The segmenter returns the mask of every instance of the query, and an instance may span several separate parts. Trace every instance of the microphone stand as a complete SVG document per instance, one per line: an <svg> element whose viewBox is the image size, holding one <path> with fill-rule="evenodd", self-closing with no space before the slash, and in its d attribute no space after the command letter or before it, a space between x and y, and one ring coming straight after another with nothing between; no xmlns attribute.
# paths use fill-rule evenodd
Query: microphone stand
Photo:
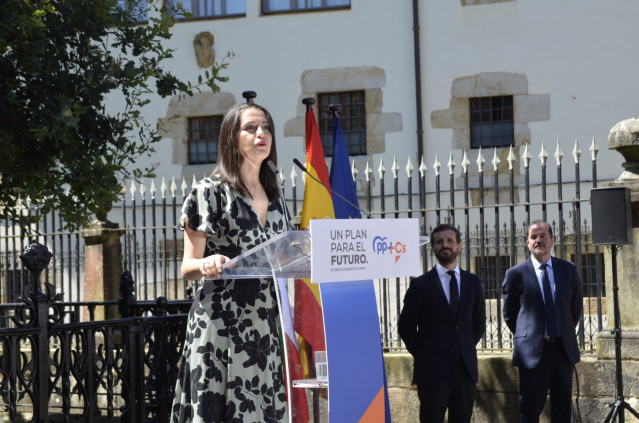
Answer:
<svg viewBox="0 0 639 423"><path fill-rule="evenodd" d="M279 172L277 168L270 159L267 164L278 180L278 186L279 196L280 202L283 208L283 214L284 214L287 227L287 231L295 230L295 228L291 223L289 213L284 198L283 190L281 184L281 179L279 176Z"/></svg>

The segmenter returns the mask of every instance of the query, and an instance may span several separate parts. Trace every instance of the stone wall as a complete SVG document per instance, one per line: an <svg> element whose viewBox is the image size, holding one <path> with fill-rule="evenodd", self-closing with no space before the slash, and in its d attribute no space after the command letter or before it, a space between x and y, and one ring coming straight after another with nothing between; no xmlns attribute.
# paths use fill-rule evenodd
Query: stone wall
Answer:
<svg viewBox="0 0 639 423"><path fill-rule="evenodd" d="M489 355L479 354L479 379L477 396L472 423L485 423L518 422L518 376L517 369L511 365L511 353ZM600 359L591 355L585 355L576 367L576 374L573 380L573 407L575 411L574 421L582 423L603 423L611 410L610 403L614 402L616 395L615 360ZM413 359L409 353L385 353L385 360L389 398L393 423L414 423L419 421L418 411L419 405L416 388L411 384ZM629 406L639 411L639 360L622 360L624 396ZM550 422L549 400L542 416L541 422ZM625 423L639 423L627 410L625 414Z"/></svg>

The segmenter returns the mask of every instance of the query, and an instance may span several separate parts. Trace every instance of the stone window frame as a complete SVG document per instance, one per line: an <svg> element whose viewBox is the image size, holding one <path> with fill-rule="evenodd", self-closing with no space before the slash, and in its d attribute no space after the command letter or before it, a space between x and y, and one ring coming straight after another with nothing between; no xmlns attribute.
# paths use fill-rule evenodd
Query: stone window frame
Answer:
<svg viewBox="0 0 639 423"><path fill-rule="evenodd" d="M431 112L430 119L433 128L439 128L452 129L451 149L466 151L471 163L475 163L479 153L479 149L471 149L470 136L470 114L469 99L473 97L487 97L513 95L514 141L513 152L517 157L521 156L520 149L523 145L531 142L530 122L550 120L550 94L530 94L526 75L517 73L499 72L486 72L454 79L451 85L451 96L448 109L435 110ZM511 147L496 148L497 153L502 165L498 169L499 178L506 182L509 172L507 158ZM494 171L492 166L487 166L483 168L484 178L492 178ZM479 176L479 172L476 166L470 166L468 175ZM476 188L479 184L478 178L471 178L472 188ZM520 161L516 161L515 176L520 174ZM486 154L487 150L482 150L482 155ZM490 149L491 156L494 150Z"/></svg>
<svg viewBox="0 0 639 423"><path fill-rule="evenodd" d="M385 137L386 133L402 131L402 118L400 113L382 113L383 97L383 88L386 83L385 71L376 67L339 67L335 68L316 70L308 70L303 72L301 78L301 94L298 99L296 117L284 122L284 137L305 137L305 106L302 102L303 98L311 97L317 99L318 93L364 90L365 94L366 126L366 150L368 156L385 152Z"/></svg>
<svg viewBox="0 0 639 423"><path fill-rule="evenodd" d="M215 93L211 92L202 92L186 97L174 96L169 102L166 118L159 119L160 133L163 137L172 139L172 155L171 160L172 164L182 165L182 175L187 181L193 177L200 179L204 176L210 174L213 169L213 164L199 164L189 165L188 160L188 119L194 117L204 117L214 115L225 115L238 101L233 94L226 92Z"/></svg>
<svg viewBox="0 0 639 423"><path fill-rule="evenodd" d="M358 192L364 192L366 185L365 167L370 156L386 152L385 143L386 133L403 131L402 114L396 112L386 113L382 112L383 98L383 88L386 84L386 77L383 69L371 66L361 67L339 67L304 71L301 76L301 94L298 99L296 117L284 122L284 137L305 137L305 121L306 107L302 102L303 98L311 97L317 99L319 93L365 90L366 128L366 156L353 156L352 160L357 171L356 184ZM304 146L301 151L305 152Z"/></svg>

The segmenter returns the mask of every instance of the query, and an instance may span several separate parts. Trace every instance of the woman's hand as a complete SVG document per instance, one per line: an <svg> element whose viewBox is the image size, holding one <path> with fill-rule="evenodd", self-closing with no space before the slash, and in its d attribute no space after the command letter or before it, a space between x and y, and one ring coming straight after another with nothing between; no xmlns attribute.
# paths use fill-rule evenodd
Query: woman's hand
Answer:
<svg viewBox="0 0 639 423"><path fill-rule="evenodd" d="M231 259L227 257L222 255L215 255L209 256L202 259L200 265L199 270L203 277L207 278L216 279L220 277L222 272L222 265Z"/></svg>
<svg viewBox="0 0 639 423"><path fill-rule="evenodd" d="M184 255L181 270L184 277L189 280L201 279L202 277L215 279L219 278L222 272L222 265L230 260L227 256L221 255L214 255L203 257L206 244L206 234L203 232L197 232L187 226L185 227L184 248Z"/></svg>

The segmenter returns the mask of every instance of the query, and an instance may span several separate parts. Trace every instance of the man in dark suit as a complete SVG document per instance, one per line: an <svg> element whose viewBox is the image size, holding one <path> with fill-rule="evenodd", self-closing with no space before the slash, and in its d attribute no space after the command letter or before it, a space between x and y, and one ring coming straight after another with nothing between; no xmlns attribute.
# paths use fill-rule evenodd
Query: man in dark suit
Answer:
<svg viewBox="0 0 639 423"><path fill-rule="evenodd" d="M551 405L551 423L566 423L571 421L572 403L572 378L574 366L580 359L576 335L576 327L581 316L583 304L580 280L574 264L551 256L554 239L551 228L545 221L533 221L528 230L527 244L532 256L525 261L507 270L503 284L503 314L505 322L513 334L514 345L513 356L513 365L519 367L520 407L520 422L525 423L538 422L549 390Z"/></svg>
<svg viewBox="0 0 639 423"><path fill-rule="evenodd" d="M420 423L442 423L447 409L449 423L469 423L472 416L478 378L476 346L485 331L486 322L484 294L479 278L474 274L460 269L457 263L457 256L461 249L461 233L453 225L443 224L434 228L431 234L432 249L437 259L435 267L424 275L412 279L404 299L404 305L400 314L398 325L399 334L414 359L413 383L417 385L420 407Z"/></svg>

